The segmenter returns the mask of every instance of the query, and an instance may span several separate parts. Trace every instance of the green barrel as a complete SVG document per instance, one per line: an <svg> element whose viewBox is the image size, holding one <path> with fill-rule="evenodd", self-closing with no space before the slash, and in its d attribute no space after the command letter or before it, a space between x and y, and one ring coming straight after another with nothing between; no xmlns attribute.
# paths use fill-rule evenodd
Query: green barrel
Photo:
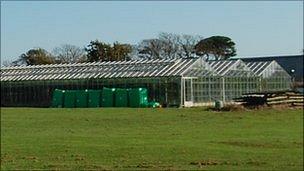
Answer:
<svg viewBox="0 0 304 171"><path fill-rule="evenodd" d="M216 100L215 103L215 107L216 109L220 109L224 107L223 102L223 101Z"/></svg>
<svg viewBox="0 0 304 171"><path fill-rule="evenodd" d="M101 97L100 99L101 94L101 90L88 90L88 107L92 107L90 108L96 107L100 107L100 101Z"/></svg>
<svg viewBox="0 0 304 171"><path fill-rule="evenodd" d="M128 107L128 90L126 89L116 89L115 92L115 107Z"/></svg>
<svg viewBox="0 0 304 171"><path fill-rule="evenodd" d="M148 93L146 88L133 88L135 89L130 89L129 92L129 103L130 107L147 107L148 105Z"/></svg>
<svg viewBox="0 0 304 171"><path fill-rule="evenodd" d="M75 97L76 97L75 94L76 94L74 90L66 90L64 94L64 107L67 108L74 108L75 106L75 100L76 102Z"/></svg>
<svg viewBox="0 0 304 171"><path fill-rule="evenodd" d="M140 103L140 107L147 107L148 105L148 92L146 88L139 88Z"/></svg>
<svg viewBox="0 0 304 171"><path fill-rule="evenodd" d="M86 108L88 105L88 99L87 90L75 90L75 94L76 100L75 107L80 108Z"/></svg>
<svg viewBox="0 0 304 171"><path fill-rule="evenodd" d="M55 89L53 92L52 103L51 107L54 107L59 108L63 107L63 100L64 94L64 90Z"/></svg>
<svg viewBox="0 0 304 171"><path fill-rule="evenodd" d="M114 95L115 89L113 88L104 88L102 89L101 102L101 106L104 107L114 107Z"/></svg>

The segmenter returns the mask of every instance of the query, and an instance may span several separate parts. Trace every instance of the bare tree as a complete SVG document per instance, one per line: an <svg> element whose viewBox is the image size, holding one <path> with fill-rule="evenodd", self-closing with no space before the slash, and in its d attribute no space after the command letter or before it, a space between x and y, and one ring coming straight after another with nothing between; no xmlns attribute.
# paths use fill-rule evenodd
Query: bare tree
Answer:
<svg viewBox="0 0 304 171"><path fill-rule="evenodd" d="M2 66L5 67L20 66L24 65L25 67L26 63L19 59L17 60L13 60L15 61L9 60L5 60L2 62Z"/></svg>
<svg viewBox="0 0 304 171"><path fill-rule="evenodd" d="M68 44L64 44L59 47L54 48L53 53L55 55L56 59L57 62L62 63L75 63L87 61L86 60L85 50L78 47L77 46Z"/></svg>
<svg viewBox="0 0 304 171"><path fill-rule="evenodd" d="M162 41L163 43L163 47L162 47L164 58L175 59L173 58L178 58L178 53L180 50L180 48L178 42L179 42L181 37L179 35L171 33L167 33L163 32L159 34L158 39Z"/></svg>
<svg viewBox="0 0 304 171"><path fill-rule="evenodd" d="M163 50L164 42L158 39L147 39L145 40L144 40L139 44L137 48L139 57L141 58L148 59L160 59L164 58L163 54Z"/></svg>
<svg viewBox="0 0 304 171"><path fill-rule="evenodd" d="M191 35L183 34L185 35L180 35L180 38L178 40L179 47L181 48L178 54L180 58L187 58L196 57L195 50L195 46L202 38L203 40L202 36L196 35Z"/></svg>
<svg viewBox="0 0 304 171"><path fill-rule="evenodd" d="M10 60L5 60L2 62L2 66L7 67L13 66L12 63L12 61Z"/></svg>
<svg viewBox="0 0 304 171"><path fill-rule="evenodd" d="M195 57L197 56L195 52L195 46L202 38L201 36L183 35L162 32L158 36L158 38L154 39L148 39L144 40L138 45L136 49L138 53L141 58L150 59L167 59L184 58L188 58Z"/></svg>

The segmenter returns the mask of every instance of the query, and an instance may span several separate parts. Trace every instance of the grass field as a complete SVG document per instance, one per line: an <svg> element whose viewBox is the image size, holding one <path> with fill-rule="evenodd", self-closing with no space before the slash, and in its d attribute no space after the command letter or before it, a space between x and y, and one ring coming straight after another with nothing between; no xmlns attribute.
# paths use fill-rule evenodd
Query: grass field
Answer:
<svg viewBox="0 0 304 171"><path fill-rule="evenodd" d="M215 170L303 170L303 109L288 109L282 110L268 109L256 111L230 112L218 112L206 111L200 108L180 109L116 109L112 108L104 109L52 109L18 108L1 108L1 170L12 169L51 169L64 170L68 169L77 170L89 169L106 170L141 170L145 169L154 170L194 170L198 169Z"/></svg>

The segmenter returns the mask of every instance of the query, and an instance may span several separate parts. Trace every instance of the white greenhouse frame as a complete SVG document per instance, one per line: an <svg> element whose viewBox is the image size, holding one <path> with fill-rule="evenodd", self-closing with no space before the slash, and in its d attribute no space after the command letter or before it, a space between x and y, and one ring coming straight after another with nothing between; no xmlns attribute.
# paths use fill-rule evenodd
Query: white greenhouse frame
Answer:
<svg viewBox="0 0 304 171"><path fill-rule="evenodd" d="M148 89L149 95L149 100L157 101L166 106L198 106L214 104L214 101L218 100L229 102L245 93L266 90L276 90L285 88L289 83L284 83L289 80L290 76L275 62L256 64L245 63L241 60L221 61L212 61L206 62L201 58L190 58L192 59L148 60L139 60L108 62L79 63L75 64L60 64L29 66L9 67L1 68L1 106L38 106L45 107L49 106L53 90L57 88L62 89L101 89L104 87L118 87L125 88L144 87ZM264 80L268 80L267 88L262 88ZM257 69L267 65L261 70Z"/></svg>
<svg viewBox="0 0 304 171"><path fill-rule="evenodd" d="M265 62L246 62L246 64L254 73L256 75L260 77L260 91L282 91L289 90L291 89L292 79L290 75L275 61L267 61Z"/></svg>

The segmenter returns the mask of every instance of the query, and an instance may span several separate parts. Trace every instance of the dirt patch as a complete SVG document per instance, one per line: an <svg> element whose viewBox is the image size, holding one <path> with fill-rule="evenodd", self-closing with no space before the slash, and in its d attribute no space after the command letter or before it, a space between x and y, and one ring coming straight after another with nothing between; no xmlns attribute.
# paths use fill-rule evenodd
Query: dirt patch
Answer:
<svg viewBox="0 0 304 171"><path fill-rule="evenodd" d="M47 170L92 170L105 171L109 171L112 169L108 169L104 166L99 165L83 164L70 165L62 164L47 164L49 165L44 165L44 169Z"/></svg>
<svg viewBox="0 0 304 171"><path fill-rule="evenodd" d="M135 167L140 168L154 168L155 166L147 164L139 164Z"/></svg>
<svg viewBox="0 0 304 171"><path fill-rule="evenodd" d="M74 158L75 161L80 161L85 160L84 156L77 154L71 154L71 157Z"/></svg>
<svg viewBox="0 0 304 171"><path fill-rule="evenodd" d="M271 105L265 105L249 106L245 106L246 109L251 110L257 110L272 109L280 110L293 109L303 109L303 106L295 106L291 104L275 104Z"/></svg>
<svg viewBox="0 0 304 171"><path fill-rule="evenodd" d="M33 160L39 159L37 157L33 156L25 156L27 157L23 157L22 159Z"/></svg>
<svg viewBox="0 0 304 171"><path fill-rule="evenodd" d="M60 165L61 164L47 164L49 165L44 165L44 169L49 170L62 170L64 168L69 168L69 166L64 164Z"/></svg>
<svg viewBox="0 0 304 171"><path fill-rule="evenodd" d="M34 162L38 162L38 160L39 162L38 157L34 156L24 156L26 157L22 157L22 159Z"/></svg>
<svg viewBox="0 0 304 171"><path fill-rule="evenodd" d="M230 112L243 111L248 111L248 109L241 105L237 105L233 104L234 105L230 104L232 105L227 105L225 106L221 109L219 110L224 111Z"/></svg>
<svg viewBox="0 0 304 171"><path fill-rule="evenodd" d="M154 165L143 162L144 163L140 163L136 165L132 165L122 166L125 168L141 168L144 169L153 168L157 167Z"/></svg>
<svg viewBox="0 0 304 171"><path fill-rule="evenodd" d="M241 162L239 161L223 161L213 160L207 159L209 160L203 160L189 163L192 165L196 165L201 168L205 166L209 166L222 165L232 165L230 166L235 165L233 166L242 165L253 165L258 166L267 164L267 163L263 161L259 161L251 159L248 161Z"/></svg>
<svg viewBox="0 0 304 171"><path fill-rule="evenodd" d="M223 144L242 147L247 147L262 148L286 148L285 146L276 144L265 143L261 143L247 142L231 141L228 141L224 142L219 142L217 143Z"/></svg>
<svg viewBox="0 0 304 171"><path fill-rule="evenodd" d="M240 162L234 161L223 161L222 163L221 161L221 165L232 165L237 166L235 165L240 165Z"/></svg>
<svg viewBox="0 0 304 171"><path fill-rule="evenodd" d="M140 170L178 170L178 169L173 167L173 165L164 165L157 163L159 164L153 164L145 162L141 162L143 163L140 163L136 165L132 165L122 166L124 168L130 169L134 169L136 168ZM116 168L118 168L117 166Z"/></svg>
<svg viewBox="0 0 304 171"><path fill-rule="evenodd" d="M189 164L194 165L204 166L213 165L218 165L219 163L219 161L213 160L201 160L203 161L192 162Z"/></svg>
<svg viewBox="0 0 304 171"><path fill-rule="evenodd" d="M240 165L240 162L236 161L223 161L213 160L207 159L209 160L204 160L192 162L191 161L190 165L195 165L201 168L207 166L225 165L233 165L235 166Z"/></svg>
<svg viewBox="0 0 304 171"><path fill-rule="evenodd" d="M303 147L304 143L303 145L303 142L298 142L294 141L293 143L292 141L293 146L300 148Z"/></svg>
<svg viewBox="0 0 304 171"><path fill-rule="evenodd" d="M0 163L2 164L5 163L14 162L15 160L16 159L12 156L7 154L3 154L2 156L1 154L1 159Z"/></svg>
<svg viewBox="0 0 304 171"><path fill-rule="evenodd" d="M261 161L251 160L247 162L246 163L246 164L251 165L253 165L258 166L267 164L268 163Z"/></svg>
<svg viewBox="0 0 304 171"><path fill-rule="evenodd" d="M222 108L218 109L214 107L212 107L206 108L207 111L211 111L224 112L232 112L243 111L247 111L249 110L242 105L230 104L228 105L226 105Z"/></svg>
<svg viewBox="0 0 304 171"><path fill-rule="evenodd" d="M219 109L218 109L214 107L209 107L205 109L208 111L225 112L230 112L247 111L261 110L270 109L282 110L291 109L303 109L304 107L304 106L296 106L289 104L285 104L267 105L260 105L250 106L246 106L239 104L228 104L230 105L225 105L223 108Z"/></svg>
<svg viewBox="0 0 304 171"><path fill-rule="evenodd" d="M108 171L112 170L105 167L106 166L96 165L84 165L80 168L78 169L81 170L93 170L104 171Z"/></svg>
<svg viewBox="0 0 304 171"><path fill-rule="evenodd" d="M75 157L75 161L84 161L86 159L84 157L78 156L80 157Z"/></svg>

